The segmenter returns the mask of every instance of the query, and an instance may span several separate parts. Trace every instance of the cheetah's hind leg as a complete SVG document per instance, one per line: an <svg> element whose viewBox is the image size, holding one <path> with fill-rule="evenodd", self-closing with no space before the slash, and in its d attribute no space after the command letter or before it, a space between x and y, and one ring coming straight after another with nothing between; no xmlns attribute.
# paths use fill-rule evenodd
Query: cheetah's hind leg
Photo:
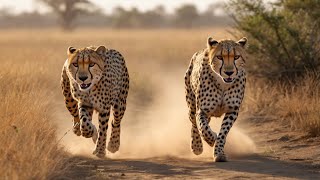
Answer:
<svg viewBox="0 0 320 180"><path fill-rule="evenodd" d="M125 66L124 70L124 74L122 78L122 89L120 89L119 96L119 97L116 101L113 106L113 114L114 118L112 122L112 128L109 142L107 148L109 152L114 153L119 150L120 144L120 129L121 121L124 115L126 108L126 101L128 93L129 87L129 77L127 68Z"/></svg>
<svg viewBox="0 0 320 180"><path fill-rule="evenodd" d="M196 155L200 155L203 151L203 146L200 134L199 133L197 128L193 127L192 126L191 133L191 146L192 152Z"/></svg>
<svg viewBox="0 0 320 180"><path fill-rule="evenodd" d="M195 97L194 93L193 93L189 83L187 80L189 79L187 76L186 85L186 99L189 109L189 119L192 124L191 131L191 148L192 152L196 155L200 155L203 151L203 146L201 137L199 131L197 127L196 120L196 115L195 117L196 112Z"/></svg>
<svg viewBox="0 0 320 180"><path fill-rule="evenodd" d="M112 122L112 128L110 138L107 149L108 149L109 152L114 153L119 150L120 144L120 124L123 117L126 108L125 103L121 103L123 102L116 104L113 107L113 112L114 118Z"/></svg>
<svg viewBox="0 0 320 180"><path fill-rule="evenodd" d="M192 152L196 155L200 155L203 151L203 145L201 137L198 129L196 123L195 111L195 107L192 107L191 103L190 102L189 116L189 120L190 120L192 124L191 131L191 148Z"/></svg>

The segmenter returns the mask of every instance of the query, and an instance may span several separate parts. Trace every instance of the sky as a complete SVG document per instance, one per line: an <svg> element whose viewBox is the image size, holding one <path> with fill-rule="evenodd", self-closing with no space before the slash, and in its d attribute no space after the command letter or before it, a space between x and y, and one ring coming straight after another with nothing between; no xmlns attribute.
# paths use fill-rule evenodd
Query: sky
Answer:
<svg viewBox="0 0 320 180"><path fill-rule="evenodd" d="M191 4L195 4L199 11L204 11L208 5L213 3L220 2L227 2L227 0L90 0L101 8L107 14L111 13L114 7L120 6L126 9L129 9L136 6L139 10L144 11L152 9L160 4L164 6L168 12L174 12L174 9L186 3ZM33 11L36 9L41 11L39 12L47 12L46 8L36 3L36 0L0 0L0 9L6 7L4 8L9 8L16 14L25 11Z"/></svg>

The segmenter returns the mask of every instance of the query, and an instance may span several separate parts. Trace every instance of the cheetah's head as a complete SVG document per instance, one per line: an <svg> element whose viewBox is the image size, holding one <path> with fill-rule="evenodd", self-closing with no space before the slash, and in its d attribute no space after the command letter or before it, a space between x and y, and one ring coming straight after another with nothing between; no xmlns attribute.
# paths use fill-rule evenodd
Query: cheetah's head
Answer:
<svg viewBox="0 0 320 180"><path fill-rule="evenodd" d="M209 37L207 41L207 46L209 50L209 56L212 67L213 70L219 75L220 75L225 83L232 83L238 74L240 72L244 70L245 61L246 57L245 50L245 46L247 42L247 38L243 37L243 38L236 42L232 40L223 40L219 41L219 42L210 37Z"/></svg>
<svg viewBox="0 0 320 180"><path fill-rule="evenodd" d="M86 91L90 90L93 86L95 84L101 79L104 68L104 62L100 55L105 53L106 52L106 48L104 46L100 46L96 48L92 47L90 47L79 49L77 49L73 47L69 47L67 51L68 59L68 66L67 71L69 75L78 85L80 90L82 91Z"/></svg>

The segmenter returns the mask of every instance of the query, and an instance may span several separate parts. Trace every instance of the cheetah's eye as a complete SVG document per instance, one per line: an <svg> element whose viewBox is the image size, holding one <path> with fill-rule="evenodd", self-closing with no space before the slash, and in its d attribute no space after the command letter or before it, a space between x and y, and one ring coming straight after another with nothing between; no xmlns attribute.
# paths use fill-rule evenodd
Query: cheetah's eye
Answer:
<svg viewBox="0 0 320 180"><path fill-rule="evenodd" d="M93 67L95 64L96 63L91 63L90 62L89 67Z"/></svg>
<svg viewBox="0 0 320 180"><path fill-rule="evenodd" d="M73 66L78 67L78 64L77 63L73 63Z"/></svg>
<svg viewBox="0 0 320 180"><path fill-rule="evenodd" d="M221 56L216 56L219 60L223 60L223 57Z"/></svg>
<svg viewBox="0 0 320 180"><path fill-rule="evenodd" d="M236 55L234 58L234 60L236 60L240 58L240 55Z"/></svg>

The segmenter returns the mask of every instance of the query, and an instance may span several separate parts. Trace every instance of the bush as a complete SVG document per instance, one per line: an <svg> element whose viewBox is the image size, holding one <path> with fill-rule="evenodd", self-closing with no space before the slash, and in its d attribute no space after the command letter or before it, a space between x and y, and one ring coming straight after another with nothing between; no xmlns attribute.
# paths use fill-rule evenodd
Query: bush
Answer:
<svg viewBox="0 0 320 180"><path fill-rule="evenodd" d="M266 4L261 0L254 1L248 0L232 0L228 6L230 12L235 12L232 16L236 23L236 29L248 36L250 44L248 51L252 55L252 59L248 64L248 68L251 73L272 79L285 79L294 80L308 72L316 72L320 70L320 10L320 4L318 0L309 0L305 1L295 0L284 0L273 3Z"/></svg>
<svg viewBox="0 0 320 180"><path fill-rule="evenodd" d="M254 1L248 0L232 0L228 7L231 12L235 12L232 16L236 23L235 25L236 29L249 38L250 44L248 50L251 57L247 64L247 69L251 73L248 85L247 97L244 103L244 108L249 114L262 116L280 120L291 128L305 132L311 136L320 136L320 116L319 112L320 84L320 77L319 73L320 67L320 4L318 0L279 0L273 3L266 4L261 0ZM256 77L264 77L259 79Z"/></svg>

